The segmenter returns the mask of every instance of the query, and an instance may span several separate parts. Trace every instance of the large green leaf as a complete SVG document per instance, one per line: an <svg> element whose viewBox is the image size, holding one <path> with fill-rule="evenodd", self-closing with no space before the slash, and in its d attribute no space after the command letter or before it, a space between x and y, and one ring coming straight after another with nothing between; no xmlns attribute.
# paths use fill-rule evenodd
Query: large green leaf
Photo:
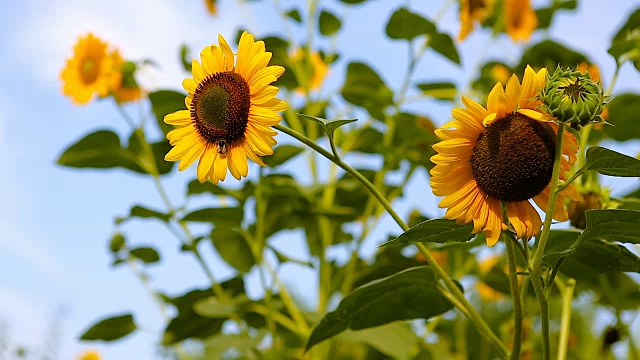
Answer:
<svg viewBox="0 0 640 360"><path fill-rule="evenodd" d="M281 165L285 163L299 154L305 149L297 146L285 144L286 145L281 145L275 148L273 155L269 156L263 158L264 163L268 166L273 168Z"/></svg>
<svg viewBox="0 0 640 360"><path fill-rule="evenodd" d="M406 270L384 279L373 282L357 289L342 299L336 310L327 314L313 331L306 345L307 349L348 329L359 330L375 327L397 321L416 319L421 318L425 319L442 314L452 309L453 305L443 296L437 288L437 281L432 270L427 267L419 267Z"/></svg>
<svg viewBox="0 0 640 360"><path fill-rule="evenodd" d="M395 11L388 20L386 27L386 35L393 39L400 39L411 40L420 35L431 34L436 31L436 26L430 21L418 14L414 13L403 7Z"/></svg>
<svg viewBox="0 0 640 360"><path fill-rule="evenodd" d="M430 36L428 44L429 44L430 48L437 52L456 64L460 65L460 57L455 44L452 38L449 34L436 32Z"/></svg>
<svg viewBox="0 0 640 360"><path fill-rule="evenodd" d="M408 324L398 323L392 323L387 325L356 331L346 331L340 335L339 340L349 343L364 343L395 360L408 360L413 358L414 346L420 339L411 329Z"/></svg>
<svg viewBox="0 0 640 360"><path fill-rule="evenodd" d="M523 72L528 64L536 70L545 67L551 70L559 66L566 68L568 67L573 68L578 64L582 62L587 62L587 58L584 55L570 49L561 44L551 40L544 40L539 43L533 45L526 49L519 64L516 68Z"/></svg>
<svg viewBox="0 0 640 360"><path fill-rule="evenodd" d="M129 218L137 217L140 218L154 218L160 220L164 222L168 222L171 218L171 214L165 213L139 205L134 205L130 211Z"/></svg>
<svg viewBox="0 0 640 360"><path fill-rule="evenodd" d="M169 125L164 122L164 117L169 114L177 111L186 109L185 100L186 94L170 90L160 90L155 92L151 92L148 96L151 103L153 112L156 118L158 126L165 135L171 130L173 129L173 126Z"/></svg>
<svg viewBox="0 0 640 360"><path fill-rule="evenodd" d="M441 218L439 219L431 219L420 223L406 231L395 239L388 242L382 245L405 245L418 242L448 243L451 242L465 242L471 240L475 235L470 232L473 230L473 224L458 225L454 220Z"/></svg>
<svg viewBox="0 0 640 360"><path fill-rule="evenodd" d="M319 16L318 26L319 24L319 30L322 35L329 36L333 35L339 31L341 27L341 22L339 18L332 13L326 10L322 10Z"/></svg>
<svg viewBox="0 0 640 360"><path fill-rule="evenodd" d="M604 131L607 136L619 141L631 140L640 138L640 128L638 118L638 114L640 114L640 95L628 93L630 94L624 94L616 95L607 106L609 113L608 120L613 126L604 125Z"/></svg>
<svg viewBox="0 0 640 360"><path fill-rule="evenodd" d="M243 218L244 213L242 207L226 207L222 208L207 208L194 211L184 216L181 221L194 222L208 222L218 224L240 224Z"/></svg>
<svg viewBox="0 0 640 360"><path fill-rule="evenodd" d="M393 104L393 93L387 86L378 74L366 64L358 62L353 62L348 65L346 79L341 91L343 98L347 101L355 105L365 108L373 118L380 120L384 119L384 109Z"/></svg>
<svg viewBox="0 0 640 360"><path fill-rule="evenodd" d="M210 237L216 249L223 260L240 272L243 273L249 272L255 263L255 258L251 248L242 234L232 229L216 227L211 233Z"/></svg>
<svg viewBox="0 0 640 360"><path fill-rule="evenodd" d="M586 218L586 228L582 234L583 240L596 239L600 239L612 242L616 242L640 244L640 211L630 210L608 209L604 210L590 210L585 212Z"/></svg>
<svg viewBox="0 0 640 360"><path fill-rule="evenodd" d="M81 335L80 340L92 340L113 341L124 337L136 330L136 325L133 316L130 314L124 314L106 318L101 320L93 325Z"/></svg>
<svg viewBox="0 0 640 360"><path fill-rule="evenodd" d="M143 172L133 155L127 149L122 146L118 135L110 130L100 130L87 135L64 151L57 161L61 165L78 168L98 168L100 169L120 167L140 172Z"/></svg>
<svg viewBox="0 0 640 360"><path fill-rule="evenodd" d="M170 320L165 329L162 341L162 345L170 345L181 341L190 338L204 339L218 333L221 329L226 317L216 318L204 317L195 312L194 307L197 302L201 300L210 298L213 294L212 290L208 288L206 289L195 289L175 298L167 298L166 301L174 305L178 312L176 316ZM244 282L241 276L219 283L229 296L236 296L245 292L244 287Z"/></svg>
<svg viewBox="0 0 640 360"><path fill-rule="evenodd" d="M229 196L237 200L242 203L254 192L254 185L251 181L246 181L243 188L239 190L226 188L212 183L208 181L203 184L196 180L192 180L188 185L187 195L195 195L199 194L208 193L215 195L224 195Z"/></svg>
<svg viewBox="0 0 640 360"><path fill-rule="evenodd" d="M596 171L599 173L605 175L621 177L640 177L640 160L599 146L595 146L588 149L586 155L586 163L583 169Z"/></svg>
<svg viewBox="0 0 640 360"><path fill-rule="evenodd" d="M640 71L640 8L638 8L630 15L627 21L618 31L612 40L611 46L608 51L616 60L618 64L620 64L627 60L632 61L635 67Z"/></svg>

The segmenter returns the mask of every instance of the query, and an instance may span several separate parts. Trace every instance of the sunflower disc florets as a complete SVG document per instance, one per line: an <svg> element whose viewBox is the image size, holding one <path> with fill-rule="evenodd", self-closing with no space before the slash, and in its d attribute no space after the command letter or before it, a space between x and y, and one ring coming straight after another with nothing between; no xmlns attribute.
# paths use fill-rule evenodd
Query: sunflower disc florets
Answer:
<svg viewBox="0 0 640 360"><path fill-rule="evenodd" d="M546 85L542 90L540 94L540 99L547 112L557 118L558 122L578 124L584 126L590 123L604 122L600 115L606 102L602 89L598 82L593 81L589 73L582 74L581 72L570 69L563 70L562 68L558 67L553 74L549 75Z"/></svg>

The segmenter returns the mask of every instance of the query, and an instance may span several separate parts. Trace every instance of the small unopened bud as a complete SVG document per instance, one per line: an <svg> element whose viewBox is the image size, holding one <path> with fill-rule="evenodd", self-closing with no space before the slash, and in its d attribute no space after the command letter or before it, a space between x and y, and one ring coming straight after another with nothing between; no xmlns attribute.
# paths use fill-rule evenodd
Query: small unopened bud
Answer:
<svg viewBox="0 0 640 360"><path fill-rule="evenodd" d="M601 195L596 192L588 192L581 195L581 199L578 201L570 201L568 208L568 212L571 225L579 229L586 229L586 220L585 211L590 210L597 209L601 209L602 207Z"/></svg>
<svg viewBox="0 0 640 360"><path fill-rule="evenodd" d="M601 87L598 82L594 81L588 73L583 74L579 71L575 71L570 69L564 70L558 67L553 74L549 75L546 85L541 91L540 98L548 113L556 117L559 122L578 124L582 126L592 123L600 123L604 122L600 115L603 111L603 107L606 103L604 94Z"/></svg>

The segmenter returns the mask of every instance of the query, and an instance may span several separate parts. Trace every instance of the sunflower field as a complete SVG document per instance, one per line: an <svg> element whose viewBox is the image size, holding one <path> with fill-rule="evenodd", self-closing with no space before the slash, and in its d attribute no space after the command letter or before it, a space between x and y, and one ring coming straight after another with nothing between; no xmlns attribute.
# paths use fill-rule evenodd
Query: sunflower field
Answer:
<svg viewBox="0 0 640 360"><path fill-rule="evenodd" d="M190 0L170 8L204 22L194 42L177 21L167 23L183 41L157 39L157 53L143 53L90 26L79 27L59 64L57 99L87 119L84 130L60 138L64 145L54 157L58 171L79 182L102 181L91 190L118 199L115 206L85 199L85 206L64 206L70 234L80 224L71 220L95 207L113 214L112 218L100 218L111 230L84 240L83 247L106 251L107 258L84 265L110 274L82 287L96 294L91 314L64 334L74 345L61 356L27 350L9 342L0 349L11 359L145 360L259 359L360 360L497 359L640 359L640 18L640 3L630 0L396 0ZM64 189L66 199L82 199L83 189Z"/></svg>

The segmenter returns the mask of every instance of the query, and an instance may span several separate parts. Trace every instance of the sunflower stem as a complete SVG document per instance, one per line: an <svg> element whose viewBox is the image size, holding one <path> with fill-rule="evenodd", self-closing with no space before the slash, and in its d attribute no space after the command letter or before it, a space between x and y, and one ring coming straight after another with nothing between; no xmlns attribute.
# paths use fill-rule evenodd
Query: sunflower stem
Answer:
<svg viewBox="0 0 640 360"><path fill-rule="evenodd" d="M550 229L557 203L559 192L558 186L562 159L562 148L564 133L566 125L563 123L559 123L556 138L554 163L551 180L550 188L551 190L543 227L533 259L531 267L531 279L534 290L538 299L541 315L542 325L542 335L544 360L550 360L551 356L550 347L549 314L548 300L544 289L542 277L542 258L544 254L545 247L550 235Z"/></svg>
<svg viewBox="0 0 640 360"><path fill-rule="evenodd" d="M576 281L575 279L568 279L563 289L561 287L562 305L561 327L558 347L557 360L566 360L568 341L569 337L573 295L575 287Z"/></svg>
<svg viewBox="0 0 640 360"><path fill-rule="evenodd" d="M491 344L503 359L508 359L508 351L504 345L482 318L472 305L468 301L457 285L431 255L425 246L420 243L415 243L421 253L424 255L425 259L435 272L438 278L442 280L448 290L442 293L450 299L455 299L452 303L466 315L475 326L478 332L484 336ZM320 154L340 167L359 181L369 190L401 228L406 232L409 228L406 224L395 211L379 190L367 179L359 172L340 160L336 158L329 152L301 134L282 125L279 124L272 126L277 130L289 135L316 151Z"/></svg>
<svg viewBox="0 0 640 360"><path fill-rule="evenodd" d="M506 245L506 249L509 272L509 278L510 288L513 306L514 325L513 342L513 346L510 355L510 359L515 360L520 359L523 324L523 309L520 294L516 264L514 245L509 235L503 232L503 239Z"/></svg>

